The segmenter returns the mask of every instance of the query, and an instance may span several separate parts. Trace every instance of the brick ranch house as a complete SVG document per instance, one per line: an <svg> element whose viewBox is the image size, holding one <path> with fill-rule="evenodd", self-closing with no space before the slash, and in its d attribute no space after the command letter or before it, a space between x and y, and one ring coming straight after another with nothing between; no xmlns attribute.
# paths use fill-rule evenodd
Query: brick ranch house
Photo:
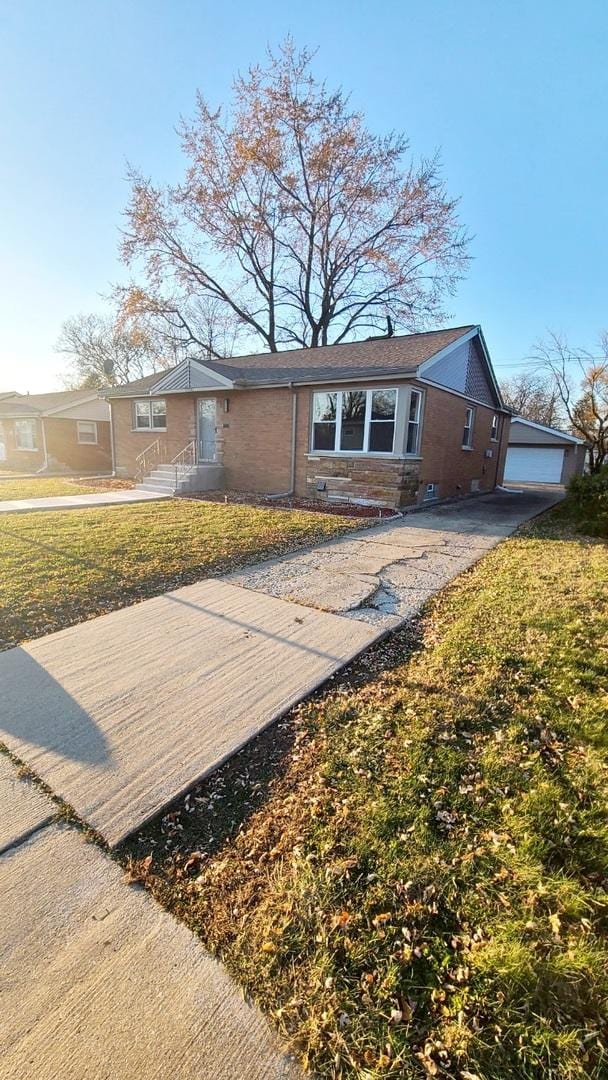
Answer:
<svg viewBox="0 0 608 1080"><path fill-rule="evenodd" d="M112 466L110 423L110 411L107 403L94 390L76 390L36 395L12 393L0 393L0 464L22 472L49 472L108 473Z"/></svg>
<svg viewBox="0 0 608 1080"><path fill-rule="evenodd" d="M504 407L480 326L467 326L409 335L377 338L352 343L207 361L187 360L170 370L104 392L111 405L114 466L117 475L136 477L145 488L176 491L224 489L396 507L492 490L502 479L511 413Z"/></svg>

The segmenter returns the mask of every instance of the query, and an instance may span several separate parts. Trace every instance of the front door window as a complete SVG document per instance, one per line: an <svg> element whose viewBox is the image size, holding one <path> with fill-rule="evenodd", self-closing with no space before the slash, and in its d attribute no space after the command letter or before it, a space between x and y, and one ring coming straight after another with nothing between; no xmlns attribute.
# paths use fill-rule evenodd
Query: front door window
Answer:
<svg viewBox="0 0 608 1080"><path fill-rule="evenodd" d="M197 427L198 461L215 461L216 457L216 399L202 399L197 400Z"/></svg>

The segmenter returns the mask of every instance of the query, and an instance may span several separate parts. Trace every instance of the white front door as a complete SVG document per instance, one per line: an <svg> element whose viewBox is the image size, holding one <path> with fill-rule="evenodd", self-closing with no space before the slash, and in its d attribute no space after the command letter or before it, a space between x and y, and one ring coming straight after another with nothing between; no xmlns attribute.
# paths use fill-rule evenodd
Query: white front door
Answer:
<svg viewBox="0 0 608 1080"><path fill-rule="evenodd" d="M198 398L197 403L197 461L216 461L216 398Z"/></svg>
<svg viewBox="0 0 608 1080"><path fill-rule="evenodd" d="M530 482L559 484L561 480L564 453L563 449L556 447L522 447L510 446L507 452L504 477L505 482Z"/></svg>

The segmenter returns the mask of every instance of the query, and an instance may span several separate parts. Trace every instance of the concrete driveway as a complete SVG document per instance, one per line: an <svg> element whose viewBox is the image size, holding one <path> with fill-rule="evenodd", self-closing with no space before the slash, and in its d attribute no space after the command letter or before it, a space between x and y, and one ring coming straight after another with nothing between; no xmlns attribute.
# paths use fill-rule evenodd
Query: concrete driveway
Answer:
<svg viewBox="0 0 608 1080"><path fill-rule="evenodd" d="M563 488L546 486L518 492L497 491L487 496L409 514L399 521L343 537L318 546L313 550L280 557L236 572L226 579L233 583L327 611L385 630L395 628L418 611L427 599L525 522L560 501L564 495Z"/></svg>
<svg viewBox="0 0 608 1080"><path fill-rule="evenodd" d="M561 498L561 492L527 492L518 496L500 493L406 517L396 523L362 531L302 553L271 560L220 580L210 579L64 630L0 655L0 739L112 845L116 845L225 760L384 633L417 611L427 598L469 566L523 522Z"/></svg>

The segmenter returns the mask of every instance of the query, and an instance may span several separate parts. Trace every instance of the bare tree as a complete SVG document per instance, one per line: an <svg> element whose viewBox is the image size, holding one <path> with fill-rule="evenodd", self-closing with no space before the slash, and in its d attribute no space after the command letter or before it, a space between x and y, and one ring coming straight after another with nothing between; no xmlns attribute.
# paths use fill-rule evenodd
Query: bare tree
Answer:
<svg viewBox="0 0 608 1080"><path fill-rule="evenodd" d="M312 75L310 50L297 51L289 38L265 67L254 67L234 81L234 105L228 114L212 108L199 94L194 121L181 123L180 133L188 167L180 186L161 188L133 169L122 256L142 284L120 292L122 304L128 313L153 312L182 343L194 345L210 356L219 354L199 318L202 303L212 301L241 337L273 352L285 347L325 345L385 327L387 317L407 330L424 328L441 317L442 298L453 293L468 264L467 239L457 219L457 202L447 196L437 157L414 164L404 135L378 136L370 133L341 90L330 91Z"/></svg>
<svg viewBox="0 0 608 1080"><path fill-rule="evenodd" d="M608 459L608 333L604 333L600 340L600 356L594 356L585 350L572 350L565 338L552 332L546 342L540 342L536 347L536 355L552 379L573 432L589 444L589 471L596 474Z"/></svg>
<svg viewBox="0 0 608 1080"><path fill-rule="evenodd" d="M506 405L516 414L535 422L558 428L566 422L565 414L557 388L552 379L548 382L546 377L537 371L525 371L501 382L501 392Z"/></svg>
<svg viewBox="0 0 608 1080"><path fill-rule="evenodd" d="M133 322L126 326L107 315L95 314L81 314L63 323L55 350L70 357L70 367L65 379L66 385L75 388L85 387L96 388L124 383L169 366L177 361L173 348L162 350L146 328Z"/></svg>

